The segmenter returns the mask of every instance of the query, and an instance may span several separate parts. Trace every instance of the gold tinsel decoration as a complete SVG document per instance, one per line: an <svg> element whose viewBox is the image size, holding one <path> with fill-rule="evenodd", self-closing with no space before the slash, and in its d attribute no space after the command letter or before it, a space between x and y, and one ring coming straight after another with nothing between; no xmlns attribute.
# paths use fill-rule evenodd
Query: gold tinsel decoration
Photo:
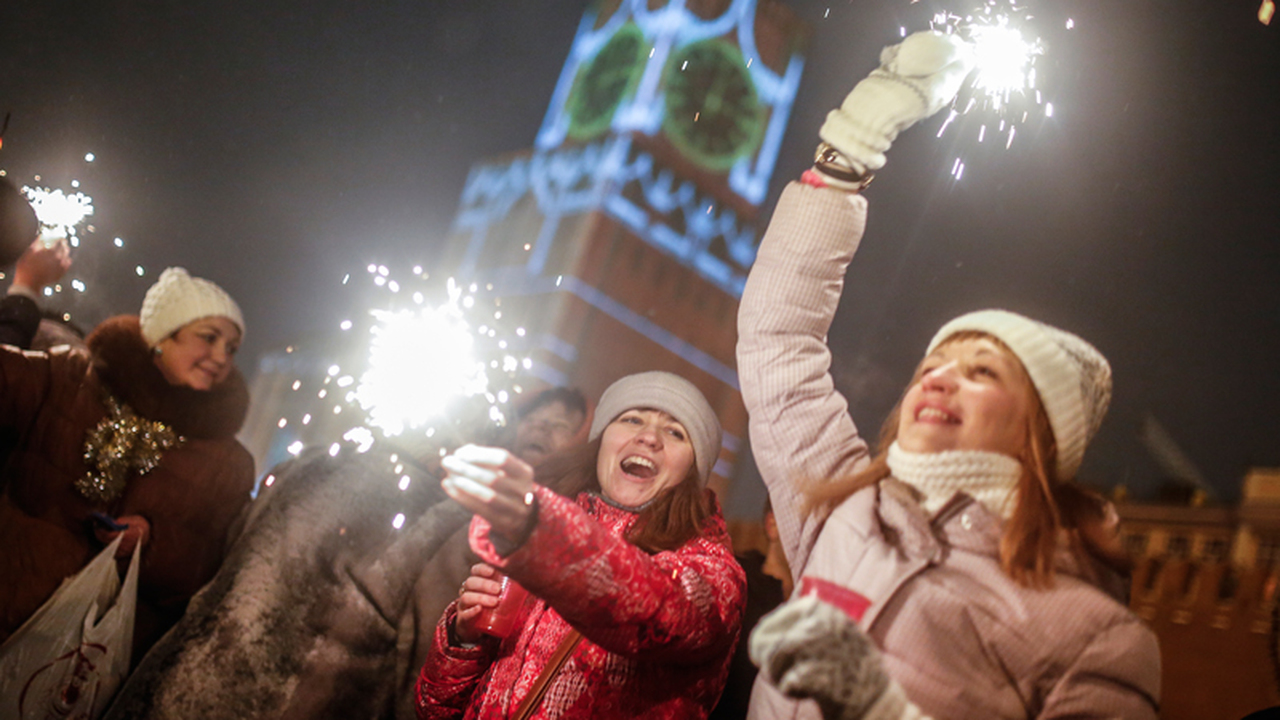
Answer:
<svg viewBox="0 0 1280 720"><path fill-rule="evenodd" d="M165 424L140 417L127 405L108 393L104 393L104 402L109 414L86 434L84 461L94 469L75 482L75 486L78 492L89 501L99 504L113 501L124 491L127 479L134 473L144 475L159 464L164 451L181 445L185 440Z"/></svg>

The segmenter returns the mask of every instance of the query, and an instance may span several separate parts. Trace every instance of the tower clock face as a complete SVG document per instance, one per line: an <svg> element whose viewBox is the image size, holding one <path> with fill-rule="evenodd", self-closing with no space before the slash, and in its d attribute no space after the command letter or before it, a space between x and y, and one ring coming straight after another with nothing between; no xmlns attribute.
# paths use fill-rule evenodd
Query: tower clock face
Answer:
<svg viewBox="0 0 1280 720"><path fill-rule="evenodd" d="M648 48L642 32L636 25L629 23L620 28L613 36L580 71L568 101L569 124L568 135L577 140L586 140L596 137L609 127L615 112L623 99L635 89L647 58Z"/></svg>
<svg viewBox="0 0 1280 720"><path fill-rule="evenodd" d="M759 146L765 122L765 112L741 53L734 45L719 39L710 39L690 44L673 53L664 71L666 104L663 128L671 142L688 158L709 170L726 171L741 157L749 156Z"/></svg>

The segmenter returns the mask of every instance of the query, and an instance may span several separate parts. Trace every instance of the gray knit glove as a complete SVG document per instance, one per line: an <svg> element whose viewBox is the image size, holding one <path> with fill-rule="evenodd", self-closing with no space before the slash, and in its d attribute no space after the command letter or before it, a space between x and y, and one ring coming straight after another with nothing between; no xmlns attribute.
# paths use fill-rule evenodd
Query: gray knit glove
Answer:
<svg viewBox="0 0 1280 720"><path fill-rule="evenodd" d="M885 153L900 132L920 120L930 116L952 101L965 77L973 67L973 53L971 47L958 37L924 30L910 35L902 43L882 49L880 66L853 88L840 107L830 112L820 131L820 137L841 153L858 172L877 170L885 165Z"/></svg>
<svg viewBox="0 0 1280 720"><path fill-rule="evenodd" d="M895 683L891 694L891 680L883 668L880 655L873 643L843 611L811 595L785 603L762 619L750 636L750 655L769 681L785 694L795 698L811 698L817 702L826 720L860 720L871 716L867 712L875 706L875 717L901 717L905 700ZM895 701L891 703L877 702L883 699Z"/></svg>

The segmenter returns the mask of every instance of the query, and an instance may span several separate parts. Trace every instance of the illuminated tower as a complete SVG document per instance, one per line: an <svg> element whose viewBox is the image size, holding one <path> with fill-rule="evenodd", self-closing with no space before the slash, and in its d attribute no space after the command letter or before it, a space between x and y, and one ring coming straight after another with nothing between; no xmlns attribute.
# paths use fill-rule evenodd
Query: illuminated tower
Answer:
<svg viewBox="0 0 1280 720"><path fill-rule="evenodd" d="M806 28L785 6L771 0L599 0L583 17L533 150L477 163L467 180L451 237L438 268L501 295L505 319L527 327L535 375L549 384L574 384L593 397L621 375L651 369L672 370L696 383L720 415L727 435L712 485L722 490L747 427L734 361L738 300L759 240L758 218L801 76Z"/></svg>

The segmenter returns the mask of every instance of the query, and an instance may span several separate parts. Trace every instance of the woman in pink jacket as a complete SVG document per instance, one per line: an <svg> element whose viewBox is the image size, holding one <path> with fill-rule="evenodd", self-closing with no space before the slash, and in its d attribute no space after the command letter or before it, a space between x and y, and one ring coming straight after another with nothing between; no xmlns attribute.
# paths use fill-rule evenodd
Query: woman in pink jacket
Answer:
<svg viewBox="0 0 1280 720"><path fill-rule="evenodd" d="M938 330L873 452L857 430L829 372L831 357L825 341L841 292L844 275L863 234L867 203L860 193L898 132L949 103L970 67L964 43L936 33L920 33L883 52L881 65L827 118L814 168L784 191L753 267L740 305L738 363L755 459L767 484L799 597L762 622L751 638L752 655L763 667L752 698L751 717L760 718L1101 718L1156 718L1159 690L1159 655L1154 633L1103 588L1109 570L1082 549L1086 536L1069 510L1081 495L1070 483L1109 403L1111 370L1102 355L1080 337L1008 311L986 310L961 315Z"/></svg>
<svg viewBox="0 0 1280 720"><path fill-rule="evenodd" d="M721 445L721 426L709 405L694 385L670 373L650 372L624 377L606 389L595 412L588 445L540 465L537 484L531 467L502 449L467 446L443 460L449 474L443 485L451 497L475 512L470 543L481 559L440 621L415 691L419 718L705 718L720 695L738 634L746 580L731 551L724 523L713 494L705 487ZM512 632L501 640L481 634L480 613L498 604L500 570L531 593Z"/></svg>

